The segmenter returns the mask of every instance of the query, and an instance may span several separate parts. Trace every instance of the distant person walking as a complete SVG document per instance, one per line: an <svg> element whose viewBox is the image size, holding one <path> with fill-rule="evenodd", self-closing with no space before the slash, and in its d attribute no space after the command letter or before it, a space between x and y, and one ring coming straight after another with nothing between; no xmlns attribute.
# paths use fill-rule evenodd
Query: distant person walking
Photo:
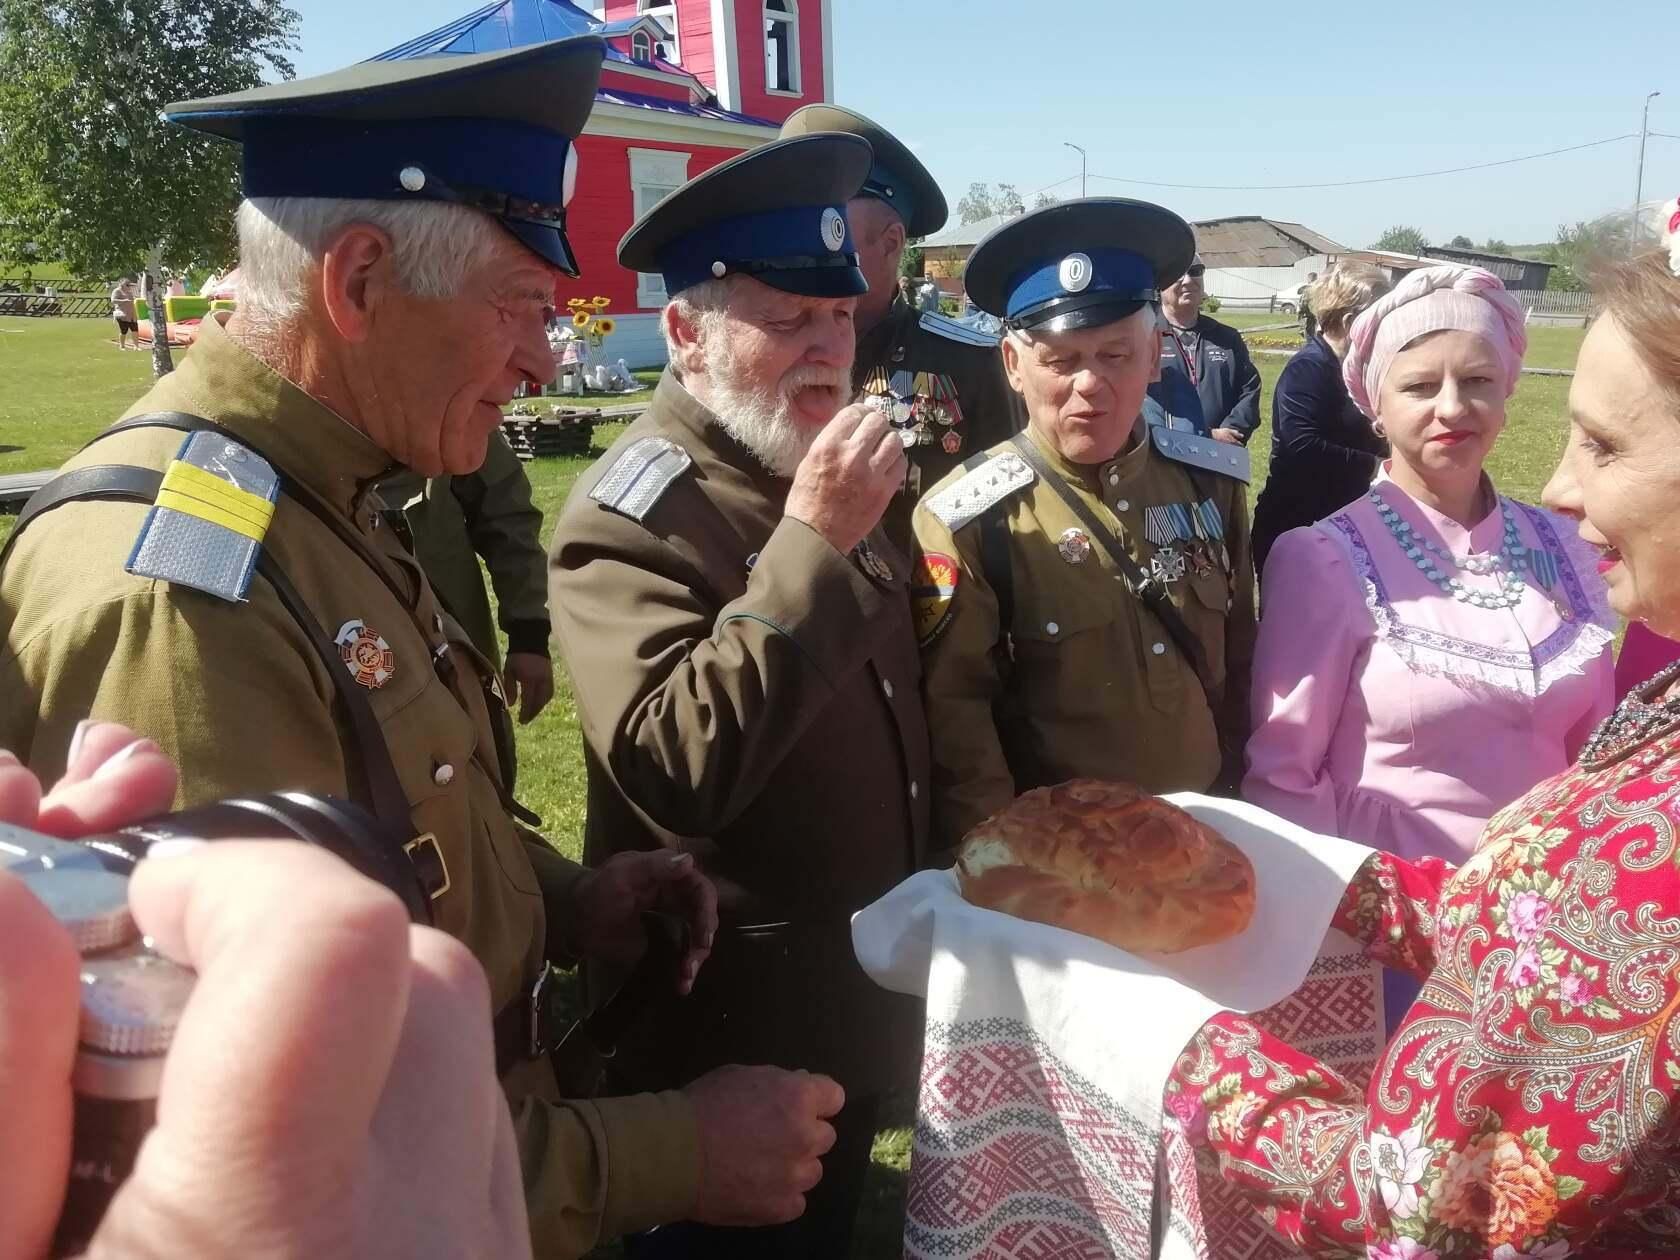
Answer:
<svg viewBox="0 0 1680 1260"><path fill-rule="evenodd" d="M136 295L132 276L123 276L111 292L112 314L118 329L120 349L140 349L135 301ZM134 338L132 348L128 343L128 337Z"/></svg>

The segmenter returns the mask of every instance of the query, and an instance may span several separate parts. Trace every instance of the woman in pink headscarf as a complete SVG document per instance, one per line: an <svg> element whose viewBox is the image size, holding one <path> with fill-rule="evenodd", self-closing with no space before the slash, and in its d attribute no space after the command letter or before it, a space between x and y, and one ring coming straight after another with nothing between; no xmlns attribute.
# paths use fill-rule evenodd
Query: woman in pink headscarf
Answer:
<svg viewBox="0 0 1680 1260"><path fill-rule="evenodd" d="M1467 859L1488 819L1540 781L1565 769L1613 704L1612 620L1594 558L1567 519L1498 494L1483 466L1504 425L1526 346L1523 312L1494 275L1474 267L1440 266L1414 271L1355 321L1343 367L1349 393L1393 450L1367 495L1315 525L1283 534L1270 556L1253 676L1254 733L1248 746L1244 798L1314 830L1355 840L1407 858ZM1389 1003L1390 1023L1411 999L1396 983Z"/></svg>

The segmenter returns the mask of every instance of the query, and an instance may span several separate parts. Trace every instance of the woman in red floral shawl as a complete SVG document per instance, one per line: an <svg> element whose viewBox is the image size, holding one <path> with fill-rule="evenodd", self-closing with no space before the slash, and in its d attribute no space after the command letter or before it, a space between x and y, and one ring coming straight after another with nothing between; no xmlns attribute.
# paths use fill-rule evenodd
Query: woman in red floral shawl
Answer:
<svg viewBox="0 0 1680 1260"><path fill-rule="evenodd" d="M1541 785L1491 820L1473 857L1461 867L1375 854L1349 887L1334 924L1367 943L1368 954L1425 981L1364 1092L1236 1014L1218 1015L1187 1046L1168 1088L1168 1108L1275 1227L1311 1255L1386 1260L1589 1258L1680 1254L1680 663L1635 689L1588 743L1574 769ZM1579 520L1581 538L1599 549L1613 607L1623 616L1680 637L1680 204L1669 203L1667 249L1617 266L1601 286L1606 311L1586 337L1570 396L1571 442L1543 497L1547 506Z"/></svg>

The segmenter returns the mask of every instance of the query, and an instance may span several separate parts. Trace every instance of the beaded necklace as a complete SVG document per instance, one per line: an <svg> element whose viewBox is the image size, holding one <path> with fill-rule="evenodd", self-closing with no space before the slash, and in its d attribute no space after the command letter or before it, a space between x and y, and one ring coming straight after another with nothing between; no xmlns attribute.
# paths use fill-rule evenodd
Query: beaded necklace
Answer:
<svg viewBox="0 0 1680 1260"><path fill-rule="evenodd" d="M1465 604L1492 610L1515 608L1521 601L1527 585L1520 572L1530 568L1527 548L1522 544L1514 516L1504 497L1498 498L1503 525L1503 538L1499 555L1471 556L1461 562L1446 550L1418 534L1374 488L1367 493L1388 531L1417 569L1444 593ZM1458 570L1482 575L1495 574L1499 588L1497 593L1479 591L1469 587L1450 573Z"/></svg>
<svg viewBox="0 0 1680 1260"><path fill-rule="evenodd" d="M1579 756L1579 763L1584 769L1596 771L1614 764L1642 746L1680 729L1680 697L1664 700L1651 698L1662 696L1680 675L1680 662L1667 667L1644 685L1633 689L1610 716L1605 719L1593 733Z"/></svg>

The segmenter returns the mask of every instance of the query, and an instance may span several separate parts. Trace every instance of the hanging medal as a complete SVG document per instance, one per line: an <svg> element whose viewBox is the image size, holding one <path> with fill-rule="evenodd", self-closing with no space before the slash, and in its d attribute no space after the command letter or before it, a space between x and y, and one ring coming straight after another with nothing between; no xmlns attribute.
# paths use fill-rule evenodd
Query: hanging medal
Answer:
<svg viewBox="0 0 1680 1260"><path fill-rule="evenodd" d="M947 428L940 439L941 445L946 454L953 456L959 454L963 446L963 435L954 428Z"/></svg>

